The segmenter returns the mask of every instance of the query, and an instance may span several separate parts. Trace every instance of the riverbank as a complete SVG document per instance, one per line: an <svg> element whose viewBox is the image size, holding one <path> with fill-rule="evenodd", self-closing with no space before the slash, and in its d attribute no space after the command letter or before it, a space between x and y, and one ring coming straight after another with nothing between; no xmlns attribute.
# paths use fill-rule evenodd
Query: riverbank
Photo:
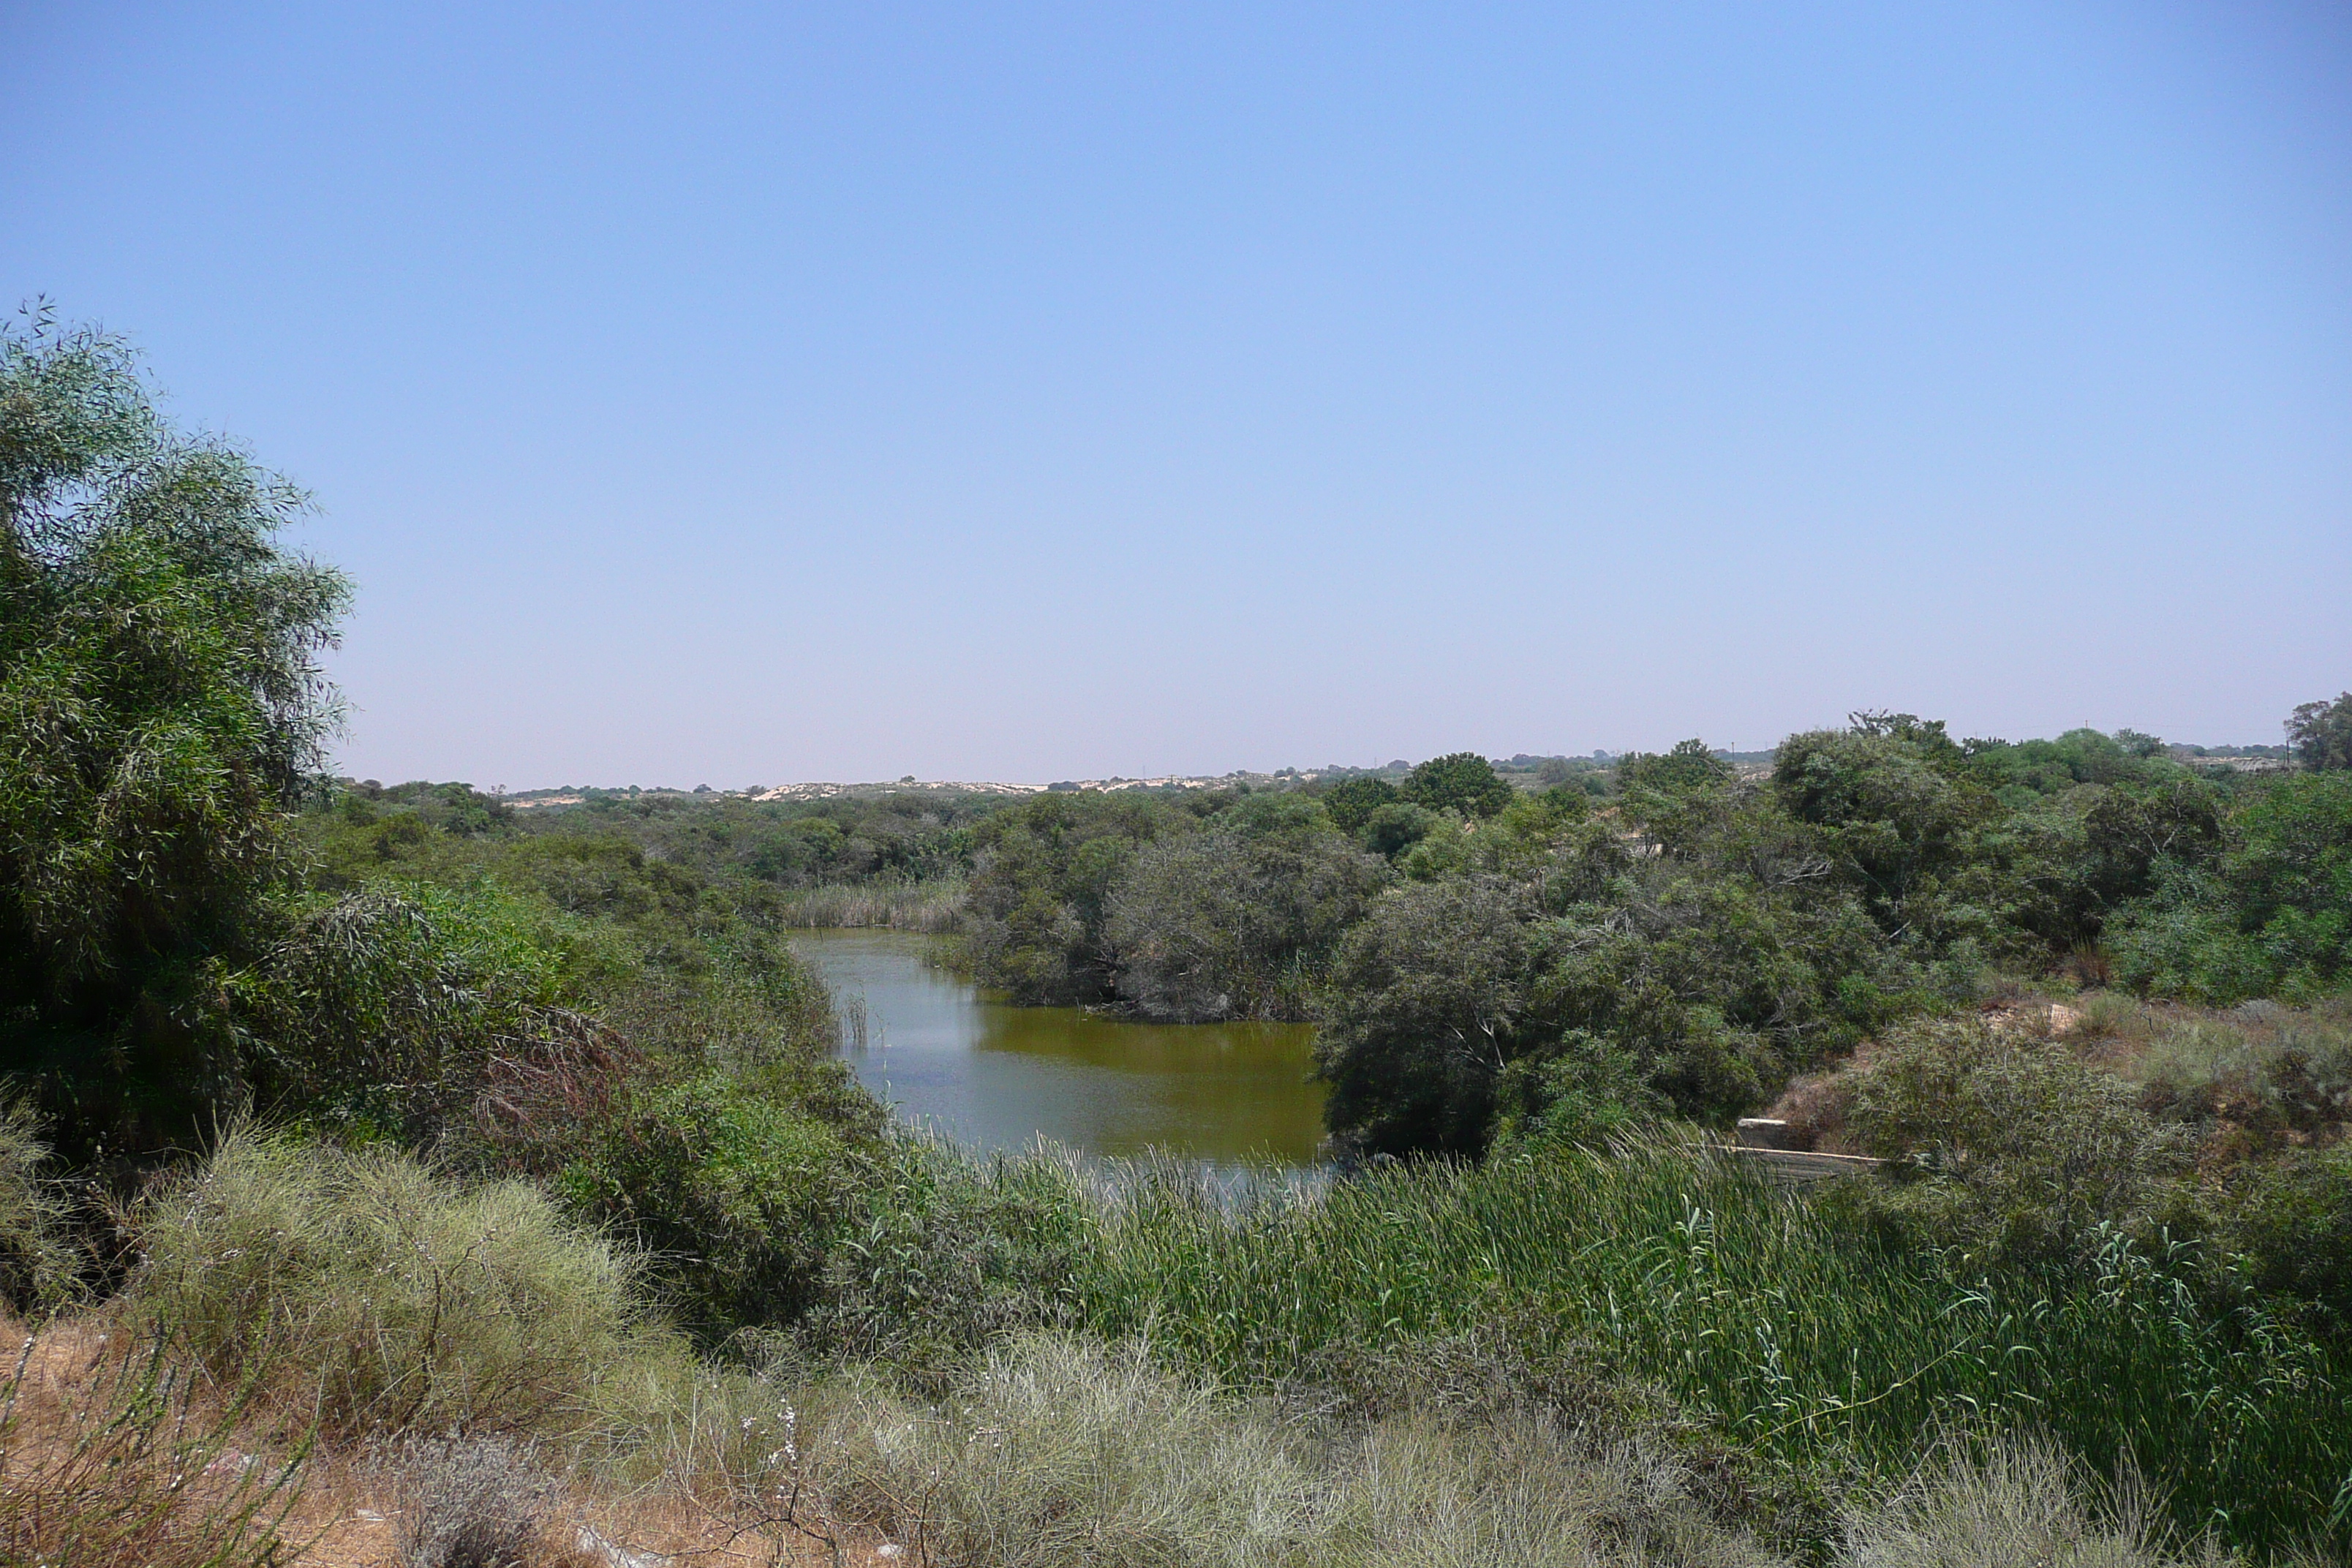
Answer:
<svg viewBox="0 0 2352 1568"><path fill-rule="evenodd" d="M823 978L845 1023L842 1057L866 1087L910 1124L929 1128L978 1151L1018 1153L1043 1138L1089 1155L1119 1158L1160 1150L1222 1166L1264 1168L1307 1165L1320 1158L1323 1089L1311 1080L1313 1027L1281 1024L1160 1025L1072 1007L1012 1006L993 998L965 978L931 963L926 937L898 931L797 931L792 949Z"/></svg>

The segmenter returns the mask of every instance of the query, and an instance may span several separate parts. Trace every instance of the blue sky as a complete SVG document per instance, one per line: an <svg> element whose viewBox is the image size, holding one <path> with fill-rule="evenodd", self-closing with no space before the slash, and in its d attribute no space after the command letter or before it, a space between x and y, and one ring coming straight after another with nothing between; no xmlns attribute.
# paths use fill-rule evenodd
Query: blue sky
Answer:
<svg viewBox="0 0 2352 1568"><path fill-rule="evenodd" d="M1864 706L1939 714L1971 735L2128 725L2193 742L2273 741L2285 709L2352 681L2352 13L2340 5L1971 3L1963 5L0 6L0 291L131 333L184 421L232 433L319 496L302 543L352 573L362 594L333 668L356 708L341 760L360 775L528 785L927 776L1034 779L1710 742L1752 748Z"/></svg>

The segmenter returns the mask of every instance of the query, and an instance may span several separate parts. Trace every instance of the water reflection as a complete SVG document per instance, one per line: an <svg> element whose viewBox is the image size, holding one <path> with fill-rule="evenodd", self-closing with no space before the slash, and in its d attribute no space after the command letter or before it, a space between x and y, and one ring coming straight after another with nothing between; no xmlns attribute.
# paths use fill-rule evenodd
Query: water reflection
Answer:
<svg viewBox="0 0 2352 1568"><path fill-rule="evenodd" d="M1076 1009L1016 1007L988 1001L968 983L924 963L925 939L904 933L857 931L801 933L793 945L821 970L855 1024L862 1002L865 1047L845 1040L844 1054L862 1080L907 1116L977 1148L1019 1149L1042 1134L1094 1154L1126 1157L1156 1146L1216 1163L1304 1164L1314 1160L1321 1135L1322 1089L1308 1081L1312 1026L1260 1024L1164 1026L1096 1016Z"/></svg>

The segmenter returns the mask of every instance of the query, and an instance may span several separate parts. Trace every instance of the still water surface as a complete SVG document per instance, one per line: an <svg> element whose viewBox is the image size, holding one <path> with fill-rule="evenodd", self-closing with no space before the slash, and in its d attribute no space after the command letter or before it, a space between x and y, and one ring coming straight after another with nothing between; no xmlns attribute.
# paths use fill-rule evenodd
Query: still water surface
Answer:
<svg viewBox="0 0 2352 1568"><path fill-rule="evenodd" d="M863 1082L906 1117L981 1149L1019 1149L1042 1134L1090 1153L1124 1157L1153 1146L1219 1164L1304 1164L1314 1161L1321 1133L1322 1087L1307 1081L1314 1028L1301 1024L1154 1025L1094 1016L1078 1009L1020 1007L995 1002L959 977L926 963L927 939L909 932L841 931L796 933L793 946L819 968L851 1022L842 1052ZM854 1021L862 999L866 1044L856 1045Z"/></svg>

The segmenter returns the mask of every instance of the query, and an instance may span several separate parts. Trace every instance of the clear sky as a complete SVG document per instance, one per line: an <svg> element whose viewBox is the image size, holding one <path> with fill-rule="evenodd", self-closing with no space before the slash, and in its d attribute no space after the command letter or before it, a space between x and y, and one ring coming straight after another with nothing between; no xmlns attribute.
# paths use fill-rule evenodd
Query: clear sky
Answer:
<svg viewBox="0 0 2352 1568"><path fill-rule="evenodd" d="M2191 742L2273 741L2288 707L2352 684L2352 7L2269 0L1806 5L114 5L0 0L0 291L131 333L184 421L230 432L319 496L303 544L353 574L362 594L332 668L356 708L341 762L360 775L528 785L926 776L1031 779L1710 742L1752 749L1863 706L1916 710L1974 735L2129 725Z"/></svg>

